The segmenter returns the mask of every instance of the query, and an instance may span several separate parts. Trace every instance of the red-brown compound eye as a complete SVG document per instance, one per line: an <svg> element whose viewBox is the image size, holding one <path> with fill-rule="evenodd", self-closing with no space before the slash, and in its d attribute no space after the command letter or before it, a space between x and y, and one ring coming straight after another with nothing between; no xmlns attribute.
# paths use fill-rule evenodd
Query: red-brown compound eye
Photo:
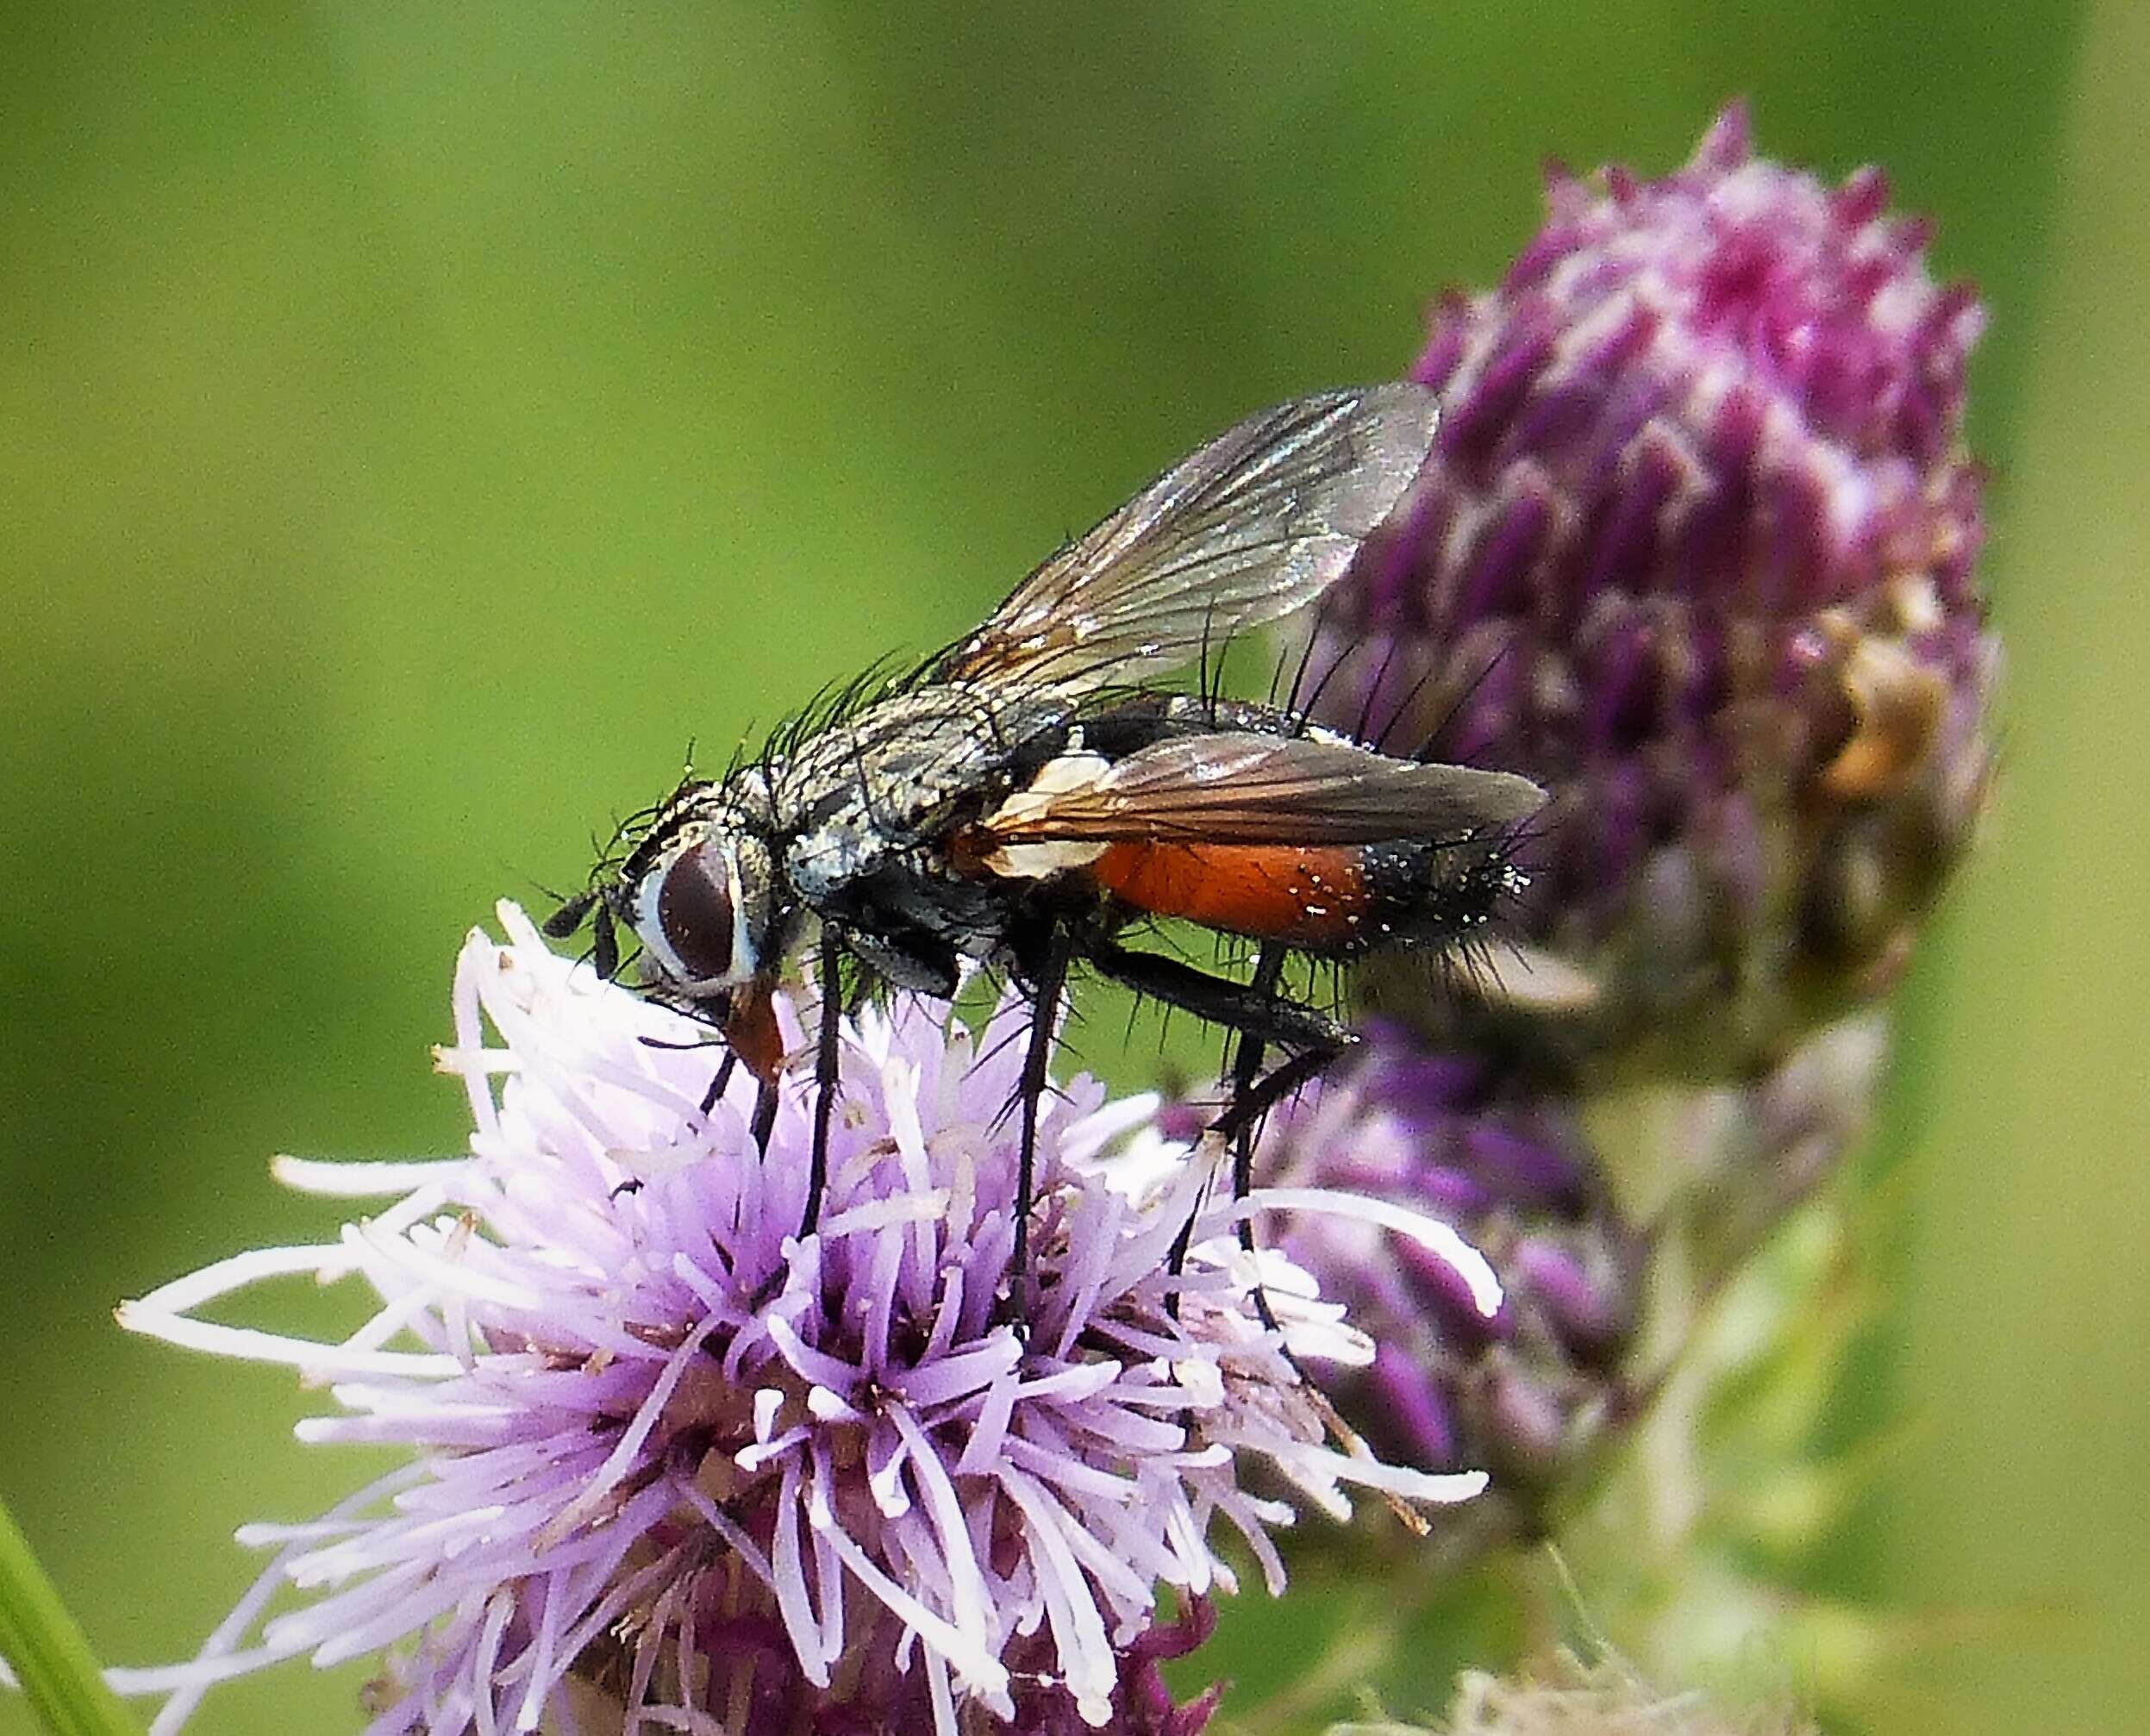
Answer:
<svg viewBox="0 0 2150 1736"><path fill-rule="evenodd" d="M731 974L737 940L735 879L728 852L713 842L704 842L684 850L664 870L655 903L656 926L670 962L687 982L722 982Z"/></svg>

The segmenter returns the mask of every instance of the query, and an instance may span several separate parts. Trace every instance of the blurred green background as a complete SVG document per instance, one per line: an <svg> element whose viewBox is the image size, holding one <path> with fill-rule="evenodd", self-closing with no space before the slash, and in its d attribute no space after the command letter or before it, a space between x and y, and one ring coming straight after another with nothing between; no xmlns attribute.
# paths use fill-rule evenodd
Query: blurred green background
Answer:
<svg viewBox="0 0 2150 1736"><path fill-rule="evenodd" d="M0 1389L0 1488L112 1661L185 1655L253 1571L228 1534L246 1517L309 1514L366 1469L289 1442L310 1400L280 1371L223 1366L122 1338L111 1303L235 1248L323 1233L334 1215L272 1190L269 1153L403 1154L459 1146L459 1094L428 1076L454 946L497 897L579 877L591 827L665 788L693 737L710 759L829 677L965 628L1042 551L1209 430L1291 391L1399 372L1437 288L1490 279L1537 222L1540 159L1670 167L1727 96L1752 97L1763 149L1837 173L1871 159L1941 223L1939 268L1979 282L1993 316L1975 375L1975 435L1996 466L1989 571L2010 637L2009 783L1995 837L1919 965L1890 1129L1911 1161L1889 1329L1859 1402L1909 1423L1829 1589L1917 1611L1924 1650L1882 1660L1891 1730L2140 1729L2150 1696L2150 1094L2144 1083L2150 420L2150 28L2140 7L1939 0L1304 7L1218 3L1073 8L137 4L9 9L0 73L0 1288L9 1372ZM213 1698L199 1727L237 1733L353 1729L353 1678L291 1669ZM1272 1682L1274 1618L1227 1627L1221 1667Z"/></svg>

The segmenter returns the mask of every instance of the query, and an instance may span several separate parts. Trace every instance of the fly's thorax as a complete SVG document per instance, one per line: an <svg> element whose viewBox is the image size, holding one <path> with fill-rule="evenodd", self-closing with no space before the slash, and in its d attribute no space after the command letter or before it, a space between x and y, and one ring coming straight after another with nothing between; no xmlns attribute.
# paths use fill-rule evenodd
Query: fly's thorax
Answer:
<svg viewBox="0 0 2150 1736"><path fill-rule="evenodd" d="M823 912L846 908L854 888L897 871L923 871L949 833L1004 798L1023 771L1055 751L1065 736L1066 701L1049 696L991 694L954 684L928 687L889 699L804 742L782 770L772 795L791 834L782 866L801 900Z"/></svg>

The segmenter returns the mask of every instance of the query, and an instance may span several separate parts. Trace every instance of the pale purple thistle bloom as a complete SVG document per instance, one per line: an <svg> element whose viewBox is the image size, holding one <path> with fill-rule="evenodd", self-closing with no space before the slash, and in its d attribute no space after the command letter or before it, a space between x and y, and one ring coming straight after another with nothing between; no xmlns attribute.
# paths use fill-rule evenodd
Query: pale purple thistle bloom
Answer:
<svg viewBox="0 0 2150 1736"><path fill-rule="evenodd" d="M1046 1106L1028 1345L1000 1317L1009 1273L1018 1044L973 1046L936 1010L907 1001L851 1024L819 1233L800 1241L811 1092L786 1090L766 1163L754 1159L745 1081L703 1115L714 1057L697 1027L552 954L519 909L502 906L506 946L473 934L455 973L455 1040L438 1064L465 1080L476 1126L468 1158L409 1165L278 1164L286 1183L320 1195L400 1196L329 1245L242 1253L126 1307L123 1323L178 1344L291 1365L327 1383L341 1413L300 1423L302 1440L409 1446L416 1458L310 1524L249 1526L241 1538L277 1554L192 1665L121 1674L131 1689L172 1693L152 1730L177 1731L213 1683L301 1654L324 1666L388 1649L367 1733L680 1729L757 1736L803 1730L1066 1728L1191 1733L1210 1702L1174 1711L1153 1667L1200 1635L1199 1599L1234 1582L1209 1539L1221 1518L1282 1587L1269 1532L1294 1509L1241 1486L1240 1455L1261 1460L1267 1486L1341 1516L1347 1483L1429 1503L1474 1495L1482 1475L1426 1475L1336 1452L1282 1346L1260 1327L1224 1202L1203 1208L1201 1249L1183 1280L1164 1273L1167 1246L1204 1194L1209 1171L1145 1127L1153 1106L1078 1079ZM264 1278L364 1277L382 1305L350 1338L321 1344L201 1321L198 1309ZM1260 1265L1293 1352L1349 1364L1372 1348L1278 1256ZM1366 1211L1416 1235L1491 1313L1501 1302L1492 1271L1444 1225L1376 1203L1288 1196L1257 1203ZM1196 1601L1192 1622L1153 1628L1159 1588ZM1100 1154L1133 1133L1136 1151L1108 1165Z"/></svg>

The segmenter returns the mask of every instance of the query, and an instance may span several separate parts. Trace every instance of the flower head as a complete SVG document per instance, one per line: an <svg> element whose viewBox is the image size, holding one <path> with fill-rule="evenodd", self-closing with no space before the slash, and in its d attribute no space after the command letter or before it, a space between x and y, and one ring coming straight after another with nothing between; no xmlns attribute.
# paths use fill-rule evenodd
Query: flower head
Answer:
<svg viewBox="0 0 2150 1736"><path fill-rule="evenodd" d="M1077 1080L1044 1117L1028 1339L1004 1318L1013 1241L1015 1045L973 1046L932 1009L866 1009L847 1027L828 1184L816 1233L799 1239L811 1108L787 1088L765 1160L756 1160L741 1090L703 1108L713 1067L696 1027L553 955L518 909L502 907L508 946L473 934L455 976L455 1040L439 1064L464 1080L477 1127L467 1158L409 1165L281 1165L286 1181L319 1193L397 1196L331 1245L242 1254L127 1308L125 1323L184 1345L288 1363L328 1382L340 1413L301 1424L303 1439L406 1446L414 1460L315 1522L243 1533L278 1552L253 1590L192 1666L136 1675L134 1686L177 1688L156 1728L176 1729L214 1680L297 1654L326 1664L386 1649L370 1733L721 1727L736 1736L883 1729L1109 1728L1185 1736L1208 1708L1173 1708L1153 1666L1200 1634L1202 1597L1234 1582L1209 1539L1222 1520L1282 1583L1268 1531L1293 1508L1241 1486L1242 1458L1305 1503L1341 1513L1348 1482L1432 1502L1472 1494L1482 1479L1391 1470L1331 1449L1319 1407L1249 1299L1247 1273L1221 1257L1170 1276L1166 1256L1205 1179L1184 1152L1141 1191L1098 1184L1098 1153L1150 1113ZM259 1278L360 1275L380 1297L371 1320L339 1343L295 1340L199 1320L203 1305ZM1348 1360L1370 1350L1295 1282L1278 1283L1293 1346ZM1176 1627L1153 1624L1159 1588L1172 1587L1187 1611ZM279 1589L304 1601L264 1619Z"/></svg>
<svg viewBox="0 0 2150 1736"><path fill-rule="evenodd" d="M1879 994L1900 970L1919 917L1966 846L1989 780L1985 705L1997 659L1971 570L1981 539L1980 474L1962 446L1965 365L1983 316L1967 286L1938 287L1925 268L1926 224L1890 215L1881 175L1866 169L1836 188L1752 154L1739 109L1722 116L1686 166L1655 182L1611 168L1595 186L1554 170L1547 224L1491 292L1443 299L1411 375L1445 396L1439 443L1404 509L1326 602L1309 675L1326 720L1382 733L1391 748L1527 773L1555 794L1533 852L1522 965L1500 973L1503 1015L1588 1058L1670 1058L1687 1074L1738 1075L1810 1025ZM1370 977L1374 1003L1436 1027L1445 1015L1400 971Z"/></svg>

